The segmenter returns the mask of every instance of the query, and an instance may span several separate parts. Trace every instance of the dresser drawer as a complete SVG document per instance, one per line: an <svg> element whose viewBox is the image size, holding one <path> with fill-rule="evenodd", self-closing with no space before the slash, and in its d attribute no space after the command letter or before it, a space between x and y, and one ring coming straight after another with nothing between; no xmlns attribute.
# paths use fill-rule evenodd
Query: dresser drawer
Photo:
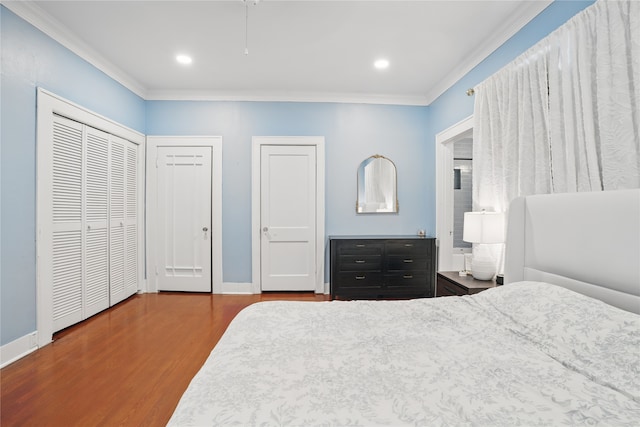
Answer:
<svg viewBox="0 0 640 427"><path fill-rule="evenodd" d="M386 253L389 255L407 255L419 253L426 254L428 251L430 242L426 240L400 240L387 243L386 248Z"/></svg>
<svg viewBox="0 0 640 427"><path fill-rule="evenodd" d="M339 272L349 272L356 271L354 272L365 271L381 271L382 266L381 257L380 255L340 255L337 260L337 268Z"/></svg>
<svg viewBox="0 0 640 427"><path fill-rule="evenodd" d="M340 289L356 288L363 289L377 289L383 286L383 275L378 272L366 272L358 273L355 272L351 273L339 273L336 278L339 282Z"/></svg>
<svg viewBox="0 0 640 427"><path fill-rule="evenodd" d="M385 264L386 269L390 271L414 271L412 270L424 271L429 268L429 260L422 254L409 254L405 255L391 255L386 257Z"/></svg>
<svg viewBox="0 0 640 427"><path fill-rule="evenodd" d="M337 255L382 255L384 248L384 244L379 242L375 242L364 240L350 240L348 241L343 241L336 245L338 251Z"/></svg>
<svg viewBox="0 0 640 427"><path fill-rule="evenodd" d="M385 275L384 282L387 287L424 287L428 282L427 273L423 271L424 272L413 272L390 274Z"/></svg>

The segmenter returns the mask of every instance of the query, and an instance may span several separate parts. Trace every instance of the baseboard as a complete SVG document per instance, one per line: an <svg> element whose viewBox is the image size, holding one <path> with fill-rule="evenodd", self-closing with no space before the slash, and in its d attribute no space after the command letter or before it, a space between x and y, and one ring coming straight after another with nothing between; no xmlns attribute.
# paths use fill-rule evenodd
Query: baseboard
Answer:
<svg viewBox="0 0 640 427"><path fill-rule="evenodd" d="M35 331L17 339L0 347L0 368L3 368L38 349L37 342L37 333Z"/></svg>
<svg viewBox="0 0 640 427"><path fill-rule="evenodd" d="M253 283L233 282L224 282L222 285L222 290L221 294L254 294L253 287ZM324 285L324 294L330 294L330 283L326 282Z"/></svg>
<svg viewBox="0 0 640 427"><path fill-rule="evenodd" d="M223 282L222 287L222 294L254 294L253 289L252 283L234 282Z"/></svg>

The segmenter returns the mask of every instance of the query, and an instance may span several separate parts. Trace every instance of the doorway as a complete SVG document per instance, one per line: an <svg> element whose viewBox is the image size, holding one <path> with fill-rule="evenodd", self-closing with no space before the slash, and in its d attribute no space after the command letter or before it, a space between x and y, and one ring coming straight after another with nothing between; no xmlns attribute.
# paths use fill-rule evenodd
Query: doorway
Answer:
<svg viewBox="0 0 640 427"><path fill-rule="evenodd" d="M252 244L253 292L272 291L312 291L324 294L324 137L253 137L252 200Z"/></svg>
<svg viewBox="0 0 640 427"><path fill-rule="evenodd" d="M436 198L437 202L436 223L436 229L438 244L438 271L459 271L465 269L465 255L471 251L470 246L461 240L464 211L471 211L471 183L473 123L473 117L471 116L436 135ZM456 178L461 178L458 183Z"/></svg>
<svg viewBox="0 0 640 427"><path fill-rule="evenodd" d="M147 207L148 275L150 291L222 292L221 250L221 137L148 137L147 178Z"/></svg>

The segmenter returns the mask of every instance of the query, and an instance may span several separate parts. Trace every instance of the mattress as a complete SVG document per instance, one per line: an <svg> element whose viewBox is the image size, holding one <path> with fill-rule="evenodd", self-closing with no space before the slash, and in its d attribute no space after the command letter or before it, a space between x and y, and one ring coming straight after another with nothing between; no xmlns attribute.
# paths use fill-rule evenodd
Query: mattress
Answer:
<svg viewBox="0 0 640 427"><path fill-rule="evenodd" d="M541 282L518 282L471 296L392 301L263 302L247 307L235 318L182 397L168 425L173 426L256 425L418 425L441 426L590 425L637 426L640 419L640 317L563 288Z"/></svg>

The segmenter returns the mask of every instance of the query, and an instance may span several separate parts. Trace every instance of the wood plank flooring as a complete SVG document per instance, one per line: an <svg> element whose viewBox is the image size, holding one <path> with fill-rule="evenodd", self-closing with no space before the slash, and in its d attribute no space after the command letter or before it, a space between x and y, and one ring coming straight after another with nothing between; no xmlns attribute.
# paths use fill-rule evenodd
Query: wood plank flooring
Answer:
<svg viewBox="0 0 640 427"><path fill-rule="evenodd" d="M260 295L220 295L177 293L136 295L112 308L55 335L53 343L0 370L0 426L162 426L166 424L185 389L237 313L245 307L256 302L268 300L299 300L322 301L330 297L308 293L267 293Z"/></svg>

